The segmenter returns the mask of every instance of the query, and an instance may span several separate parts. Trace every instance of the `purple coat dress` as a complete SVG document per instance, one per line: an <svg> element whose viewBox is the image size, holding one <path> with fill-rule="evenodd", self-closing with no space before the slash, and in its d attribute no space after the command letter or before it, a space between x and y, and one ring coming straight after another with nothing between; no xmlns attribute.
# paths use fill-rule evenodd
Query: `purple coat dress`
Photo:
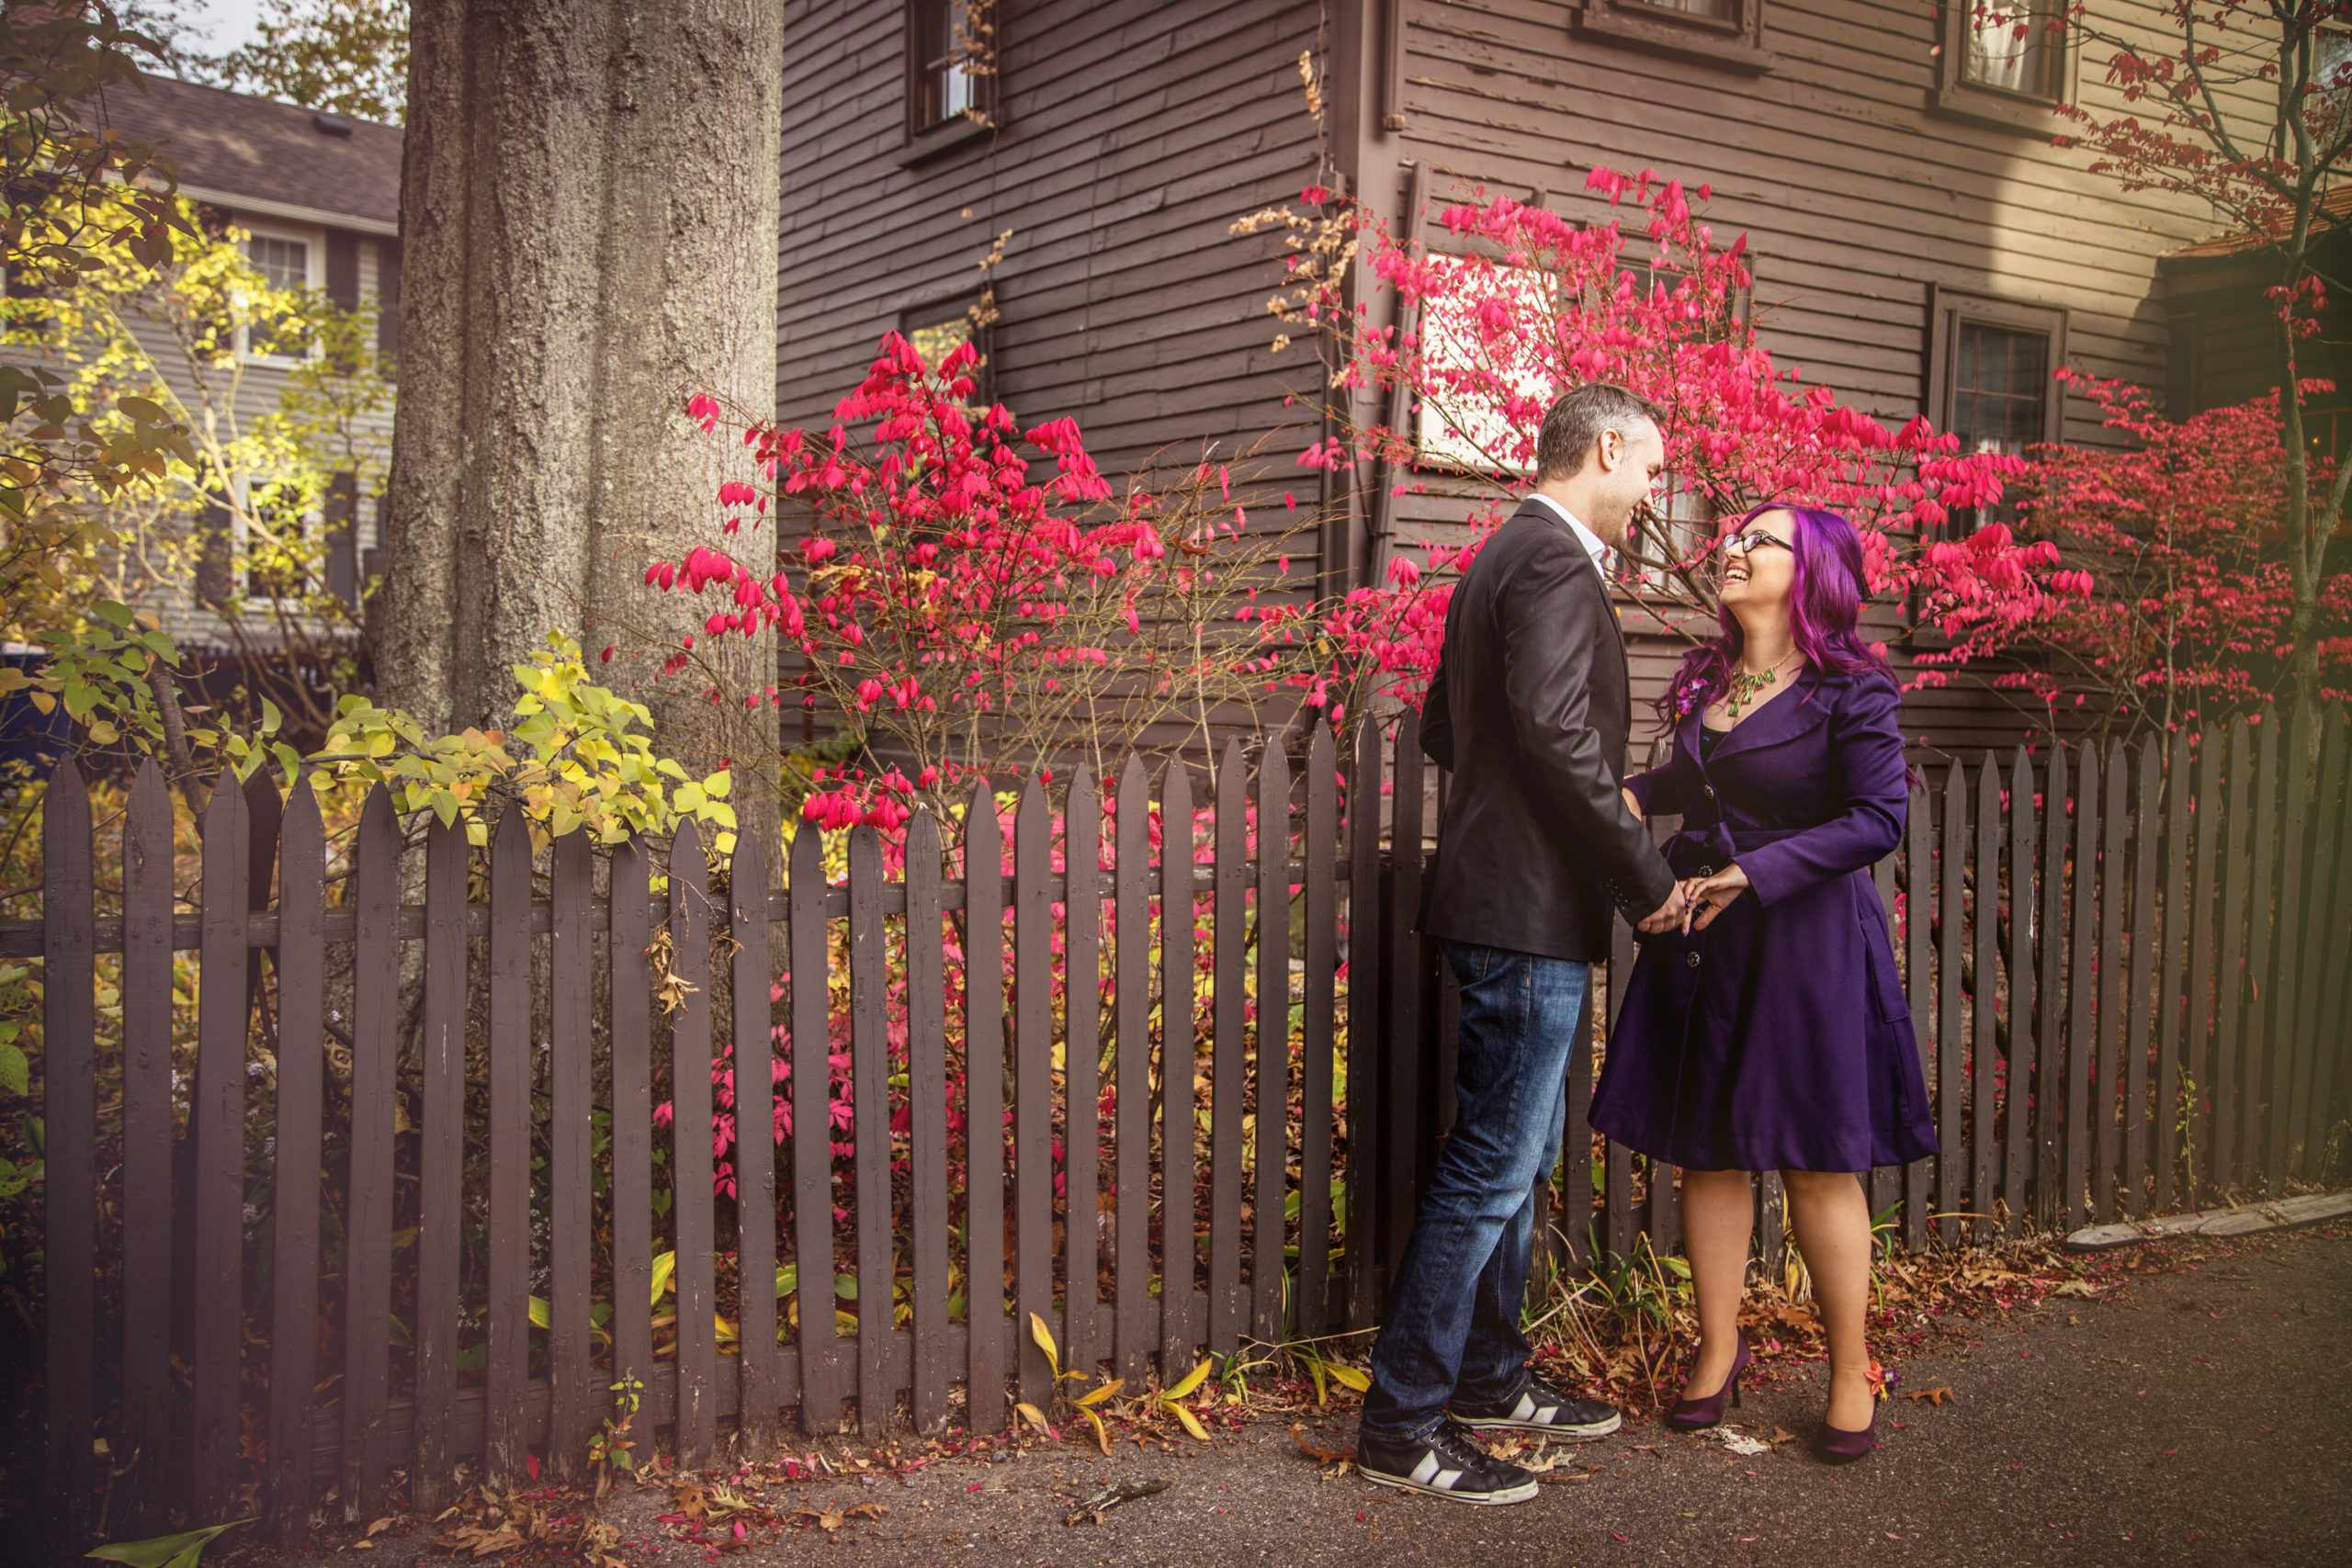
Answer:
<svg viewBox="0 0 2352 1568"><path fill-rule="evenodd" d="M1668 762L1626 781L1646 815L1683 818L1665 852L1679 875L1704 875L1736 860L1752 885L1702 932L1644 937L1593 1100L1590 1123L1613 1140L1674 1165L1701 1169L1858 1171L1903 1164L1936 1153L1937 1143L1910 1011L1895 966L1889 925L1870 869L1903 839L1909 798L1896 684L1885 673L1826 674L1809 667L1701 753L1701 712L1682 717Z"/></svg>

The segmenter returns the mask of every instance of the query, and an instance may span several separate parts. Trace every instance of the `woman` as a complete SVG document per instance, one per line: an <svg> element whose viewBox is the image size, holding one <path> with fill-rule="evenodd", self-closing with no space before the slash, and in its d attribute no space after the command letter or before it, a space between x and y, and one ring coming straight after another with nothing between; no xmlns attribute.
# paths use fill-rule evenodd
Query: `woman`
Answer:
<svg viewBox="0 0 2352 1568"><path fill-rule="evenodd" d="M1908 794L1896 683L1856 633L1864 568L1859 537L1844 517L1810 508L1772 505L1742 518L1721 547L1719 636L1689 654L1658 709L1674 732L1670 761L1627 782L1624 797L1635 815L1680 815L1683 828L1665 848L1692 902L1680 928L1644 937L1592 1106L1591 1124L1614 1140L1680 1168L1683 1225L1702 1337L1671 1425L1689 1431L1718 1423L1749 1357L1737 1327L1753 1212L1751 1173L1778 1168L1828 1337L1832 1387L1817 1449L1830 1461L1858 1460L1872 1449L1875 1408L1864 1337L1871 1219L1858 1173L1932 1155L1937 1147L1912 1025L1871 867L1903 838Z"/></svg>

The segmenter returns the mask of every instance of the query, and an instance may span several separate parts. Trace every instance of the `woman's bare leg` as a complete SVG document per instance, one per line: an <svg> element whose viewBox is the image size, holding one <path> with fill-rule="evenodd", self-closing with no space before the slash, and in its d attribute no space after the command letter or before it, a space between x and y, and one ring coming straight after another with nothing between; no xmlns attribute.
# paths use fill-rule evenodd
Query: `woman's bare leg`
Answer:
<svg viewBox="0 0 2352 1568"><path fill-rule="evenodd" d="M1738 1337L1737 1327L1753 1216L1753 1195L1749 1173L1735 1170L1686 1170L1681 1175L1680 1205L1685 1246L1691 1265L1702 1340L1683 1398L1709 1398L1721 1389L1734 1365Z"/></svg>
<svg viewBox="0 0 2352 1568"><path fill-rule="evenodd" d="M1826 1417L1830 1427L1857 1431L1871 1423L1873 1396L1868 1380L1870 1359L1865 1341L1865 1323L1870 1287L1871 1214L1860 1183L1852 1173L1783 1171L1797 1243L1810 1274L1815 1303L1827 1334L1832 1382Z"/></svg>

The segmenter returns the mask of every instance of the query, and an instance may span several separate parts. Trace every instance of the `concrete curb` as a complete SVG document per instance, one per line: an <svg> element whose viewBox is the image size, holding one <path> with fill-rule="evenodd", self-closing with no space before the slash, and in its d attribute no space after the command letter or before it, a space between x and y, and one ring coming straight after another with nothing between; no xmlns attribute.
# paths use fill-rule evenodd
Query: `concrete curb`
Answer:
<svg viewBox="0 0 2352 1568"><path fill-rule="evenodd" d="M2085 1227L2068 1235L2064 1245L2071 1251L2096 1251L2126 1245L2188 1236L2235 1236L2305 1225L2352 1213L2352 1190L2297 1197L2269 1202Z"/></svg>

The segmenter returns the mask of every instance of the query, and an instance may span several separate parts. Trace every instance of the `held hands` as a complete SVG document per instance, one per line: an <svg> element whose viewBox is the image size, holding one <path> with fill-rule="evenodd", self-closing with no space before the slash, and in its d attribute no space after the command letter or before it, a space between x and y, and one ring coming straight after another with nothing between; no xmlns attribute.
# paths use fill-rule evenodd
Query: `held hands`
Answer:
<svg viewBox="0 0 2352 1568"><path fill-rule="evenodd" d="M1737 899L1751 885L1746 872L1736 863L1708 876L1685 879L1676 891L1685 903L1680 921L1685 935L1693 931L1704 931L1723 910Z"/></svg>
<svg viewBox="0 0 2352 1568"><path fill-rule="evenodd" d="M1649 915L1636 922L1636 930L1645 934L1661 934L1680 926L1687 928L1689 904L1685 883L1678 883L1669 892L1666 902Z"/></svg>

